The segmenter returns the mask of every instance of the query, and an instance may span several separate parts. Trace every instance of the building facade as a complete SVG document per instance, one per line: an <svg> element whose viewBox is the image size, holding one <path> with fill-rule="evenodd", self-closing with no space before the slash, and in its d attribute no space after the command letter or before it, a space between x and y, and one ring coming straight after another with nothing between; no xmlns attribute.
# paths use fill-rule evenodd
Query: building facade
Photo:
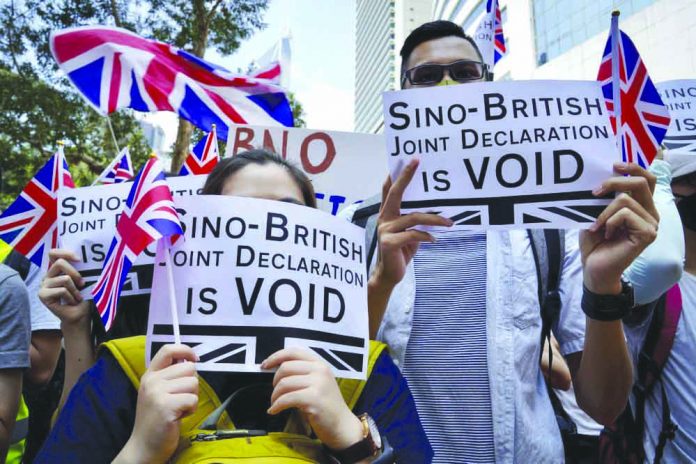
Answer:
<svg viewBox="0 0 696 464"><path fill-rule="evenodd" d="M358 132L381 133L383 122L381 92L399 88L400 64L399 49L405 38L414 28L430 19L432 10L432 0L356 0L355 103L354 130Z"/></svg>
<svg viewBox="0 0 696 464"><path fill-rule="evenodd" d="M508 54L495 66L495 79L595 79L609 31L611 12L617 8L621 13L619 26L634 42L654 82L676 79L696 78L696 1L687 0L499 0ZM462 25L467 33L473 33L485 10L486 0L434 0L432 18L447 19Z"/></svg>

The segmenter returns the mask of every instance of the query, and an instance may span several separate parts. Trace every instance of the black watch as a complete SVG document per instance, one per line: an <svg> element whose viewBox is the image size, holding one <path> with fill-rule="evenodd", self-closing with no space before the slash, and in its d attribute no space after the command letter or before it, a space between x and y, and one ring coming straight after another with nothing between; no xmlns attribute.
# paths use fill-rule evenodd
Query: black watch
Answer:
<svg viewBox="0 0 696 464"><path fill-rule="evenodd" d="M365 459L378 457L382 450L382 442L380 434L376 424L367 413L358 416L363 426L363 439L343 450L331 450L330 454L339 464L353 464Z"/></svg>
<svg viewBox="0 0 696 464"><path fill-rule="evenodd" d="M629 282L622 278L621 283L622 287L621 292L617 295L602 295L593 293L583 285L583 294L581 302L581 306L584 313L591 319L602 321L614 321L619 320L628 314L635 305L633 286Z"/></svg>

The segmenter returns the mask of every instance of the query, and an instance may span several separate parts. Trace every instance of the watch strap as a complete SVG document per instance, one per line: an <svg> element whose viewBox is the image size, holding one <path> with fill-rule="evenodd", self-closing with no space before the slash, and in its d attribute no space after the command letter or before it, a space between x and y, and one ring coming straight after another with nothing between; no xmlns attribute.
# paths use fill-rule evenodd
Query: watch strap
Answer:
<svg viewBox="0 0 696 464"><path fill-rule="evenodd" d="M331 450L331 455L341 464L353 464L368 458L374 457L379 450L376 445L375 441L371 435L371 431L367 422L367 414L359 416L364 428L364 435L363 439L348 447L342 450Z"/></svg>
<svg viewBox="0 0 696 464"><path fill-rule="evenodd" d="M589 318L600 321L613 321L620 320L630 312L634 305L633 289L630 283L623 279L621 280L622 288L621 292L617 295L602 295L594 293L589 290L583 284L583 293L581 303L581 307L583 311Z"/></svg>

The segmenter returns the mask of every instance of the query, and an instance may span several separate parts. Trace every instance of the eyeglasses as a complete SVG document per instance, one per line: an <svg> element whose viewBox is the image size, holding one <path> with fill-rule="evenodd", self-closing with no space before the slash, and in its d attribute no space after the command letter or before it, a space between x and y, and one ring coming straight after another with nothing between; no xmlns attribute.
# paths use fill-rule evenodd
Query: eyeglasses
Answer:
<svg viewBox="0 0 696 464"><path fill-rule="evenodd" d="M427 64L415 67L405 71L402 80L402 87L407 80L413 85L433 85L439 83L444 77L445 70L447 70L450 77L457 82L465 82L479 80L485 78L486 66L482 63L477 61L467 60L461 60L446 64Z"/></svg>

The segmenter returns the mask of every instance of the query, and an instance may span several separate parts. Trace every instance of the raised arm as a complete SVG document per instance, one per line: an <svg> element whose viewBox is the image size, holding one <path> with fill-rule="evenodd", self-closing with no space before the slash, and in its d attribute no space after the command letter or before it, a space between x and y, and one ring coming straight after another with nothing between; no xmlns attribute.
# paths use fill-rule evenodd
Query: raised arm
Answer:
<svg viewBox="0 0 696 464"><path fill-rule="evenodd" d="M39 299L61 320L61 330L63 335L65 351L65 378L62 392L57 411L62 408L72 388L83 373L95 363L95 348L91 333L90 303L81 296L79 290L85 284L79 272L72 266L71 261L77 261L78 257L68 250L54 249L48 254L52 263L48 270L39 290Z"/></svg>
<svg viewBox="0 0 696 464"><path fill-rule="evenodd" d="M659 218L652 196L656 177L634 164L617 164L615 169L619 175L604 182L594 193L599 197L614 192L620 193L604 211L590 229L580 234L580 249L582 258L584 290L582 308L588 316L586 324L585 341L583 351L569 356L567 360L572 374L578 405L597 421L605 425L612 423L626 405L632 382L632 366L623 331L621 317L626 314L633 304L623 303L620 296L624 291L621 278L626 269L656 237Z"/></svg>

